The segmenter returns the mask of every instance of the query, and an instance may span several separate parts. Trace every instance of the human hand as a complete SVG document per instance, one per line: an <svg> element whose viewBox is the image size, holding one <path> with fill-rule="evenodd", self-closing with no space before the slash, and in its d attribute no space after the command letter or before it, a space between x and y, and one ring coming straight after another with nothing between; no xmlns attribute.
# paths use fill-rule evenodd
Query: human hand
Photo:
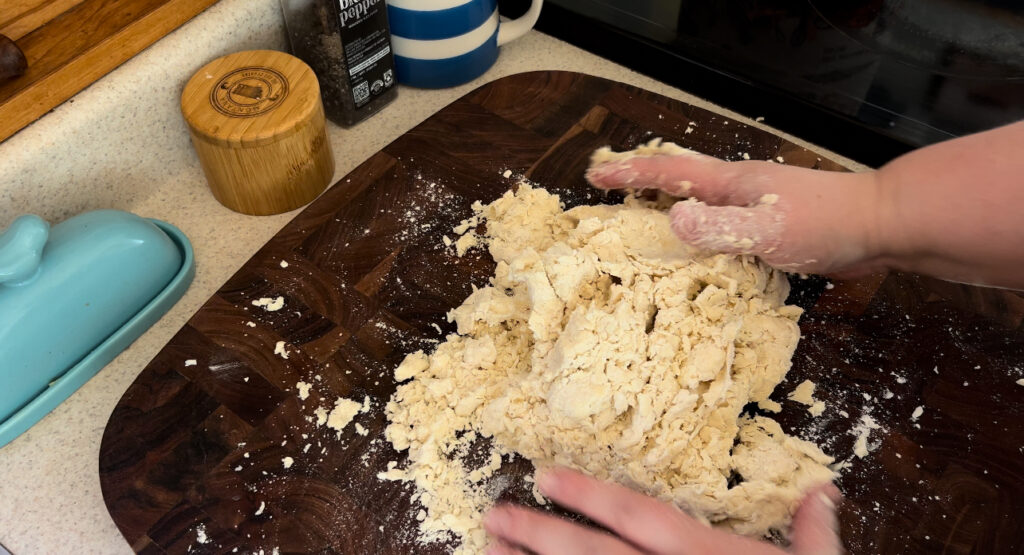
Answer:
<svg viewBox="0 0 1024 555"><path fill-rule="evenodd" d="M1024 229L1018 212L1024 204L1024 157L1018 152L1024 139L1024 121L921 148L898 158L875 171L852 173L819 171L759 161L727 162L702 154L648 156L604 163L588 170L587 179L599 189L656 188L678 197L693 197L674 206L670 212L673 229L684 242L709 251L757 255L767 263L788 271L850 276L884 268L912 271L960 282L1024 289Z"/></svg>
<svg viewBox="0 0 1024 555"><path fill-rule="evenodd" d="M670 212L671 226L683 242L707 251L756 255L775 267L792 272L858 274L877 269L883 251L877 182L874 173L846 173L819 171L760 161L726 162L707 155L694 153L681 155L657 155L610 162L592 167L585 175L591 184L601 189L656 188L676 197L692 197L674 205Z"/></svg>
<svg viewBox="0 0 1024 555"><path fill-rule="evenodd" d="M609 529L609 533L577 524L550 514L514 506L499 506L489 511L484 521L485 528L495 541L488 551L489 555L521 555L529 551L540 555L646 554L755 555L784 555L785 551L774 545L735 535L706 526L675 507L618 485L597 480L567 469L557 469L541 475L537 481L542 493L561 506L579 513ZM813 489L804 499L793 518L790 553L801 555L830 555L843 553L835 511L840 494L832 484Z"/></svg>

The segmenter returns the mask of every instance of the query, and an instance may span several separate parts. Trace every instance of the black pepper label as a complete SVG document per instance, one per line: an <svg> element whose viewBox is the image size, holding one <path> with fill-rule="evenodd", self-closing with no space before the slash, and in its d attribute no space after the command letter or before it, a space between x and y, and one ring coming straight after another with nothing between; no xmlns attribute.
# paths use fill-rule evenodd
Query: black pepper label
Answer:
<svg viewBox="0 0 1024 555"><path fill-rule="evenodd" d="M253 117L269 112L279 105L288 96L289 84L286 78L276 70L266 67L245 67L231 71L219 80L211 92L210 101L214 108L219 112L230 117Z"/></svg>
<svg viewBox="0 0 1024 555"><path fill-rule="evenodd" d="M386 6L384 0L338 0L341 39L344 49L344 53L353 102L359 108L394 86L395 81L393 57L388 30Z"/></svg>

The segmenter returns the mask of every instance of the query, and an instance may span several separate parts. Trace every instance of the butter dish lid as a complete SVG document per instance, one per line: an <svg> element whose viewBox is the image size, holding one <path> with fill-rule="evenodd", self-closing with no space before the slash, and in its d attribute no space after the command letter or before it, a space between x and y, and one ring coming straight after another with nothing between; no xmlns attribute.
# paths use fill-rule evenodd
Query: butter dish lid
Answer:
<svg viewBox="0 0 1024 555"><path fill-rule="evenodd" d="M153 324L180 298L194 277L194 258L190 243L181 231L166 223L115 210L102 210L80 214L50 228L44 220L32 215L19 217L0 237L0 341L0 382L5 390L0 399L0 447L7 443L51 411Z"/></svg>

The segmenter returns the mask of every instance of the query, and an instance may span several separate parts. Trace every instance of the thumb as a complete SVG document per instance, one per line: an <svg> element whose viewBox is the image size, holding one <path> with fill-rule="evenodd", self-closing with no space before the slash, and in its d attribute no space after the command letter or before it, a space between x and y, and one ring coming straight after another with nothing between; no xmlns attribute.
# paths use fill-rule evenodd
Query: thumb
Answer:
<svg viewBox="0 0 1024 555"><path fill-rule="evenodd" d="M710 206L693 198L675 204L670 211L670 222L673 230L682 241L701 250L734 254L753 254L762 255L774 253L780 245L783 228L783 216L777 205L762 204L750 207L734 206Z"/></svg>
<svg viewBox="0 0 1024 555"><path fill-rule="evenodd" d="M813 490L805 496L793 519L791 537L791 552L795 555L839 555L845 552L839 534L838 520L836 514L836 503L841 501L841 494L834 485L828 484Z"/></svg>

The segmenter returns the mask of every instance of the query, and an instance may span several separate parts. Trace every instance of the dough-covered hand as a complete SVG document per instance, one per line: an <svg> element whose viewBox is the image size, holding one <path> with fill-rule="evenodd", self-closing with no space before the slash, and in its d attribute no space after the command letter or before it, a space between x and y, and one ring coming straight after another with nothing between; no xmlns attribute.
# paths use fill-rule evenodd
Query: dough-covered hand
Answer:
<svg viewBox="0 0 1024 555"><path fill-rule="evenodd" d="M690 154L643 156L596 165L587 171L587 178L594 186L604 189L637 188L656 188L676 197L691 197L674 205L670 214L674 231L686 243L707 251L757 255L770 264L784 270L814 273L859 273L874 269L880 252L877 235L877 188L873 173L858 174L818 171L761 161L726 162L707 155Z"/></svg>
<svg viewBox="0 0 1024 555"><path fill-rule="evenodd" d="M673 228L683 241L710 251L758 255L769 264L789 271L852 274L883 268L908 270L960 282L1024 289L1024 228L1018 215L1024 203L1024 158L1019 151L1024 139L1024 122L1017 123L921 148L896 159L874 172L848 173L818 171L758 161L725 162L702 154L641 156L593 166L586 175L592 184L600 188L656 188L678 197L692 197L675 205L671 212Z"/></svg>
<svg viewBox="0 0 1024 555"><path fill-rule="evenodd" d="M543 493L561 506L586 516L613 532L608 533L580 525L552 515L513 506L500 506L489 512L483 524L493 540L489 555L535 553L539 555L647 554L754 555L784 555L784 551L774 545L734 535L706 526L674 507L615 484L606 483L569 470L559 469L540 476L538 484ZM793 520L790 553L801 555L839 555L843 549L838 533L835 505L840 499L839 491L829 484L812 490L804 499Z"/></svg>

